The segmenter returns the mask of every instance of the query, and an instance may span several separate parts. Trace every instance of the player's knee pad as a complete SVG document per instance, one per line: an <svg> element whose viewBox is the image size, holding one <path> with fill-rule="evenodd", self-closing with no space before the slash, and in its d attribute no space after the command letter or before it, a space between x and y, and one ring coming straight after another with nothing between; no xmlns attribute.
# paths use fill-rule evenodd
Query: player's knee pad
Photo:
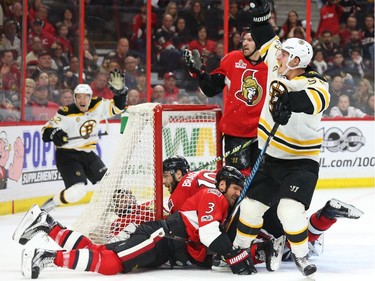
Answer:
<svg viewBox="0 0 375 281"><path fill-rule="evenodd" d="M77 183L67 189L63 190L58 196L59 201L63 204L67 204L77 202L83 198L86 194L86 192L85 183Z"/></svg>
<svg viewBox="0 0 375 281"><path fill-rule="evenodd" d="M249 198L245 198L240 205L240 211L239 220L237 226L236 236L233 243L234 247L246 248L250 247L251 242L255 239L259 232L263 224L263 215L269 207L262 203Z"/></svg>
<svg viewBox="0 0 375 281"><path fill-rule="evenodd" d="M285 231L292 231L300 230L307 226L306 213L304 205L300 202L293 199L284 198L280 200L277 210L277 214L282 224Z"/></svg>

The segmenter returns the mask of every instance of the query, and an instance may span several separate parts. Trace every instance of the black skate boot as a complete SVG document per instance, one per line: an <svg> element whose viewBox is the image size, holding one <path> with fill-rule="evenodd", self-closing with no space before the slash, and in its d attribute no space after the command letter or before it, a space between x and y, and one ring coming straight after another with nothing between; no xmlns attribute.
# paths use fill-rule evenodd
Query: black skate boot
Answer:
<svg viewBox="0 0 375 281"><path fill-rule="evenodd" d="M29 250L24 249L22 253L22 264L21 271L23 276L34 279L37 279L40 273L40 271L47 267L54 267L54 260L56 256L57 251L41 249L27 249Z"/></svg>
<svg viewBox="0 0 375 281"><path fill-rule="evenodd" d="M25 215L15 231L12 237L13 240L20 243L20 244L24 245L30 241L36 234L43 232L48 234L53 227L58 223L49 215L45 211L40 209L38 205L33 205Z"/></svg>
<svg viewBox="0 0 375 281"><path fill-rule="evenodd" d="M303 257L296 257L294 253L291 253L292 258L295 263L297 267L304 276L309 276L313 274L317 271L317 269L315 265L309 262L307 255Z"/></svg>
<svg viewBox="0 0 375 281"><path fill-rule="evenodd" d="M319 211L318 216L319 217L322 215L330 219L339 218L359 219L364 213L363 212L352 205L348 204L337 199L330 199L323 208Z"/></svg>
<svg viewBox="0 0 375 281"><path fill-rule="evenodd" d="M231 270L229 264L225 262L226 261L222 259L220 255L214 255L212 259L212 264L211 269L215 271L226 272L230 272Z"/></svg>

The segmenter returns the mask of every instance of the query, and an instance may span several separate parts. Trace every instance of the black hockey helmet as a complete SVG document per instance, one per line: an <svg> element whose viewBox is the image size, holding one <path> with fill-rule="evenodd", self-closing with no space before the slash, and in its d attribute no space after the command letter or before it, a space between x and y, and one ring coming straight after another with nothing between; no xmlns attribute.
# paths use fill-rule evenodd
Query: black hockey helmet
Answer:
<svg viewBox="0 0 375 281"><path fill-rule="evenodd" d="M177 156L172 156L168 158L163 161L163 172L170 172L171 174L175 174L177 170L180 170L184 176L186 174L189 172L190 166L187 160L182 156L176 155Z"/></svg>
<svg viewBox="0 0 375 281"><path fill-rule="evenodd" d="M245 177L239 170L232 166L223 166L223 167L219 169L216 175L216 186L218 187L219 184L221 180L225 180L226 182L227 188L232 184L236 184L242 187L244 186L245 178Z"/></svg>

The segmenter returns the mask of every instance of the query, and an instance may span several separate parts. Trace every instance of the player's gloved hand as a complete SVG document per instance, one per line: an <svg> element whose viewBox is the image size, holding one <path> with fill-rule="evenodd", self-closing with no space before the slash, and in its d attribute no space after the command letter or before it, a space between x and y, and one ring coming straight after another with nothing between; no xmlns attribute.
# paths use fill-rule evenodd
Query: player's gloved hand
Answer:
<svg viewBox="0 0 375 281"><path fill-rule="evenodd" d="M253 24L255 25L259 25L266 24L270 18L271 16L269 2L268 0L252 0L249 5L250 9L249 10L253 17Z"/></svg>
<svg viewBox="0 0 375 281"><path fill-rule="evenodd" d="M62 146L67 143L68 143L68 137L67 133L60 128L55 128L51 133L50 138L56 146Z"/></svg>
<svg viewBox="0 0 375 281"><path fill-rule="evenodd" d="M126 93L128 89L125 84L125 74L120 71L121 70L116 69L115 70L110 72L110 79L108 82L109 87L112 92L116 95L126 95Z"/></svg>
<svg viewBox="0 0 375 281"><path fill-rule="evenodd" d="M250 255L247 249L241 249L237 248L239 249L234 249L229 253L225 256L225 260L230 266L233 274L244 275L250 275L257 272L256 268L254 266Z"/></svg>
<svg viewBox="0 0 375 281"><path fill-rule="evenodd" d="M271 98L269 102L269 109L275 123L279 123L281 125L286 125L288 122L291 115L291 110L289 102L289 93L287 88L282 82L278 80L272 81L270 86L271 92L270 91Z"/></svg>
<svg viewBox="0 0 375 281"><path fill-rule="evenodd" d="M183 55L190 74L193 77L200 77L204 71L203 70L203 66L202 59L198 50L196 49L195 49L192 51L188 50L190 49L185 49Z"/></svg>

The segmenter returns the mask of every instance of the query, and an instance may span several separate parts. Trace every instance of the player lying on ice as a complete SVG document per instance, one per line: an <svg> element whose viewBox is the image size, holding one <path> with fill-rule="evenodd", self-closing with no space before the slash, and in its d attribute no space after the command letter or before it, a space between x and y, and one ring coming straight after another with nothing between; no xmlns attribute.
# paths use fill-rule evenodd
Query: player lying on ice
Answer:
<svg viewBox="0 0 375 281"><path fill-rule="evenodd" d="M24 245L40 232L44 232L59 245L64 247L64 250L48 250L42 249L24 250L22 256L22 274L27 277L38 278L40 271L46 267L54 266L73 269L79 271L89 271L107 275L129 272L137 268L155 268L169 261L171 265L186 265L193 264L209 268L211 264L211 256L207 254L208 250L221 256L230 266L233 274L247 275L256 271L251 260L248 250L234 248L228 236L221 231L221 227L225 222L228 212L234 205L240 194L244 183L244 177L236 168L225 166L216 173L216 188L205 188L186 200L179 212L171 215L165 220L152 221L141 224L127 240L102 245L94 244L86 237L63 226L35 204L22 220L13 235L13 239Z"/></svg>

